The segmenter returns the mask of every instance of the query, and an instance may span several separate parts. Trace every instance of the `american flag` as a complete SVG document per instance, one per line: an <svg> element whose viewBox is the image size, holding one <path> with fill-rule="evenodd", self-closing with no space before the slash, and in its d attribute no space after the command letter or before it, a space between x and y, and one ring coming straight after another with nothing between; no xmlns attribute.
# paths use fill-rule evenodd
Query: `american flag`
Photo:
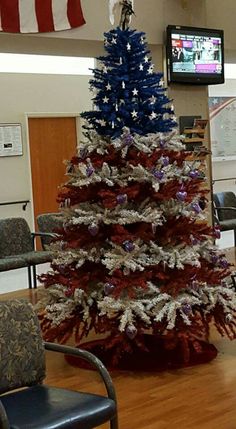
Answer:
<svg viewBox="0 0 236 429"><path fill-rule="evenodd" d="M0 0L0 31L14 33L33 33L59 31L79 27L85 23L81 6L80 0Z"/></svg>
<svg viewBox="0 0 236 429"><path fill-rule="evenodd" d="M214 96L216 97L209 97L208 102L209 105L210 119L212 119L222 110L228 107L228 108L232 108L235 109L235 105L236 97L218 97Z"/></svg>

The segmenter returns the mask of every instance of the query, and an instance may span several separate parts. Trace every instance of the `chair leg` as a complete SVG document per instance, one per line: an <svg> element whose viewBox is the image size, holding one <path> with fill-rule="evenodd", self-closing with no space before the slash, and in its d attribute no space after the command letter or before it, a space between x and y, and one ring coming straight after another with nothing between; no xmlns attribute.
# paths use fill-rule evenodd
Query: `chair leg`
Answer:
<svg viewBox="0 0 236 429"><path fill-rule="evenodd" d="M234 229L234 247L236 247L236 229Z"/></svg>
<svg viewBox="0 0 236 429"><path fill-rule="evenodd" d="M37 288L37 281L36 266L34 265L32 265L33 275L33 282L34 288Z"/></svg>
<svg viewBox="0 0 236 429"><path fill-rule="evenodd" d="M117 414L113 417L114 418L110 420L110 429L118 429L118 418Z"/></svg>
<svg viewBox="0 0 236 429"><path fill-rule="evenodd" d="M31 267L29 266L27 267L28 273L28 285L29 289L32 289L32 282L31 271Z"/></svg>

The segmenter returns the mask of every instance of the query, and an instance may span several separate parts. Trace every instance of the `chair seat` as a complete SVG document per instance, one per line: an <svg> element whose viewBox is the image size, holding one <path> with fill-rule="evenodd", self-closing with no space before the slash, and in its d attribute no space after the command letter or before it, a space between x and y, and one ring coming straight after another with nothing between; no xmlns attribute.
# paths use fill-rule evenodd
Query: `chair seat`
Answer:
<svg viewBox="0 0 236 429"><path fill-rule="evenodd" d="M5 257L0 259L0 271L6 271L14 269L26 267L27 264L25 260L22 258L18 256L8 256L10 257Z"/></svg>
<svg viewBox="0 0 236 429"><path fill-rule="evenodd" d="M219 224L222 231L226 231L231 230L236 228L236 218L234 219L228 219L221 221L219 221Z"/></svg>
<svg viewBox="0 0 236 429"><path fill-rule="evenodd" d="M5 395L0 396L2 402L9 417L11 427L17 427L17 429L45 429L49 428L68 429L89 429L94 428L102 424L114 416L116 411L116 407L115 402L111 399L101 396L87 393L83 393L64 389L52 387L45 385L38 385L26 389ZM53 422L52 426L49 422Z"/></svg>

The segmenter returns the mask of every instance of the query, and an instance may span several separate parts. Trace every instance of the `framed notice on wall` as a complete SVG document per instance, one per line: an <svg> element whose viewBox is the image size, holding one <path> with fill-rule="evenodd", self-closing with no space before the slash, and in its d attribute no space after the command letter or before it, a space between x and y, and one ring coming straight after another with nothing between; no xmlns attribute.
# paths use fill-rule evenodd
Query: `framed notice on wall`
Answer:
<svg viewBox="0 0 236 429"><path fill-rule="evenodd" d="M212 160L215 161L236 160L236 97L209 97L210 125Z"/></svg>
<svg viewBox="0 0 236 429"><path fill-rule="evenodd" d="M18 156L23 154L22 141L22 135L21 124L13 124L7 123L1 124L0 122L0 157L11 156Z"/></svg>

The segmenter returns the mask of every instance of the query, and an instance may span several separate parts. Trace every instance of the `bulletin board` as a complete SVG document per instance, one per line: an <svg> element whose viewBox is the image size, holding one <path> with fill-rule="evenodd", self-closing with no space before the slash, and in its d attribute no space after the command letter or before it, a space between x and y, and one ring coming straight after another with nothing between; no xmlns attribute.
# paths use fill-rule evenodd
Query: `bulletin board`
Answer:
<svg viewBox="0 0 236 429"><path fill-rule="evenodd" d="M22 139L22 133L21 124L13 124L7 123L1 124L0 122L0 157L14 156L18 156L23 154Z"/></svg>
<svg viewBox="0 0 236 429"><path fill-rule="evenodd" d="M211 144L212 156L212 160L215 161L236 160L236 97L209 97L210 126Z"/></svg>

